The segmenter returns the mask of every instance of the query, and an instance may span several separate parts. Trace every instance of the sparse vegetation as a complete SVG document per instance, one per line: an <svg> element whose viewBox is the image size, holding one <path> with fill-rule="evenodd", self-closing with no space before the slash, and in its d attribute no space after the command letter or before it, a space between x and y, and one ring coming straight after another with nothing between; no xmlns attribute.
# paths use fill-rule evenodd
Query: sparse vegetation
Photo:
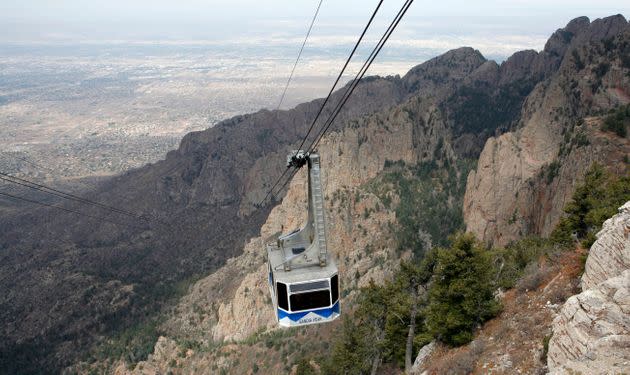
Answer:
<svg viewBox="0 0 630 375"><path fill-rule="evenodd" d="M598 80L600 80L610 69L610 63L606 62L600 62L594 69L593 67L593 72Z"/></svg>
<svg viewBox="0 0 630 375"><path fill-rule="evenodd" d="M434 368L431 369L439 374L451 375L468 374L472 373L479 358L485 347L485 342L481 341L476 341L471 343L470 347L459 351L450 359L439 364Z"/></svg>
<svg viewBox="0 0 630 375"><path fill-rule="evenodd" d="M449 114L449 118L454 125L456 134L467 132L481 133L485 131L491 133L502 127L506 127L518 117L523 101L533 88L535 82L528 80L519 80L507 85L501 85L497 93L490 92L486 87L473 85L462 87L448 99L444 105L444 110Z"/></svg>
<svg viewBox="0 0 630 375"><path fill-rule="evenodd" d="M571 245L575 238L589 240L589 233L596 231L604 220L616 212L617 207L630 198L630 176L616 177L604 171L602 167L595 165L587 174L584 184L578 187L573 199L564 210L570 215L561 221L551 239L528 237L499 249L487 249L470 234L458 234L450 240L451 246L419 252L423 256L410 263L403 263L393 280L382 286L372 284L360 291L357 310L352 318L346 316L342 333L332 349L332 362L322 369L337 368L329 373L365 373L372 369L375 357L380 363L404 367L405 344L412 317L414 325L413 356L418 349L432 340L437 340L452 346L459 346L470 342L477 327L498 313L500 305L493 295L497 287L508 288L516 287L520 292L537 290L548 280L555 264L568 244L562 241L562 233L576 233L575 237L569 236ZM458 352L449 362L449 371L470 372L473 368L484 346L476 345ZM549 291L549 299L555 303L563 303L571 292L567 288ZM543 352L540 357L545 360L549 337L543 339ZM413 305L418 309L411 315ZM537 324L529 321L526 325Z"/></svg>
<svg viewBox="0 0 630 375"><path fill-rule="evenodd" d="M537 237L527 237L510 244L504 248L494 249L493 255L496 272L495 280L498 286L507 289L514 287L518 283L522 285L523 279L528 277L527 275L533 272L538 272L538 260L542 257L548 257L554 254L555 250L555 246L548 240ZM527 287L522 288L518 289L532 289Z"/></svg>
<svg viewBox="0 0 630 375"><path fill-rule="evenodd" d="M421 261L404 262L393 280L381 286L372 283L359 294L356 311L353 317L345 317L343 329L339 338L333 346L331 357L333 374L364 373L376 365L374 361L404 367L406 358L415 356L418 349L435 339L454 346L470 342L474 328L498 312L500 306L494 297L494 275L491 251L484 248L469 234L459 234L452 239L453 245L449 248L437 248L427 252ZM411 343L406 340L413 334Z"/></svg>
<svg viewBox="0 0 630 375"><path fill-rule="evenodd" d="M580 71L584 69L585 67L585 65L581 58L579 52L576 50L578 49L573 49L572 54L573 60L575 64L577 71Z"/></svg>
<svg viewBox="0 0 630 375"><path fill-rule="evenodd" d="M463 228L462 204L467 175L474 164L474 160L465 160L440 167L433 161L410 166L402 162L388 162L384 174L370 183L368 189L379 197L386 208L390 207L393 194L399 198L399 204L395 207L397 223L393 229L396 234L399 251L411 249L417 258L421 259L425 251L433 245L442 246L448 246L448 236L452 233Z"/></svg>
<svg viewBox="0 0 630 375"><path fill-rule="evenodd" d="M600 229L603 222L617 212L618 207L630 199L630 175L618 177L613 175L605 170L601 166L596 164L587 172L583 184L577 187L572 199L565 208L566 217L562 219L556 229L552 232L551 239L556 243L570 248L576 240L581 241L582 247L589 248L595 240L595 235Z"/></svg>
<svg viewBox="0 0 630 375"><path fill-rule="evenodd" d="M630 105L626 105L619 108L615 111L606 117L602 125L602 130L614 133L621 137L627 137L628 132L628 128L630 125Z"/></svg>
<svg viewBox="0 0 630 375"><path fill-rule="evenodd" d="M98 346L92 355L94 360L105 361L114 361L120 359L124 359L131 367L138 362L146 359L153 351L154 346L160 334L159 325L159 321L154 320L146 323L133 326L122 332Z"/></svg>
<svg viewBox="0 0 630 375"><path fill-rule="evenodd" d="M543 265L539 265L538 262L532 262L526 266L520 279L517 283L516 288L521 292L533 291L537 289L544 281L548 275L549 271L547 267Z"/></svg>
<svg viewBox="0 0 630 375"><path fill-rule="evenodd" d="M546 335L543 339L543 349L541 355L541 361L544 363L548 362L547 361L547 356L549 348L549 344L551 337L551 335Z"/></svg>

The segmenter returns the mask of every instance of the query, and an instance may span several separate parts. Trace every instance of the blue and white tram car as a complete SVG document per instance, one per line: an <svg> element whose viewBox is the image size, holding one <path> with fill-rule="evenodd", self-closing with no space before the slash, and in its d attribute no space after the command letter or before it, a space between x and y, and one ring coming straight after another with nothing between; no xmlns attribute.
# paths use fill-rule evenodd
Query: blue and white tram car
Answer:
<svg viewBox="0 0 630 375"><path fill-rule="evenodd" d="M329 322L340 316L339 291L339 282L337 270L334 261L331 257L324 267L308 267L286 271L280 266L272 272L274 265L281 266L284 259L281 250L276 246L268 245L269 268L268 280L275 313L279 325L287 327Z"/></svg>
<svg viewBox="0 0 630 375"><path fill-rule="evenodd" d="M320 157L315 153L307 154L302 151L295 151L287 157L287 165L298 167L308 164L308 216L306 224L301 228L280 237L275 241L267 244L268 272L270 291L276 315L279 325L289 327L328 322L340 316L339 295L339 274L333 258L328 252L327 244L323 194L321 184Z"/></svg>

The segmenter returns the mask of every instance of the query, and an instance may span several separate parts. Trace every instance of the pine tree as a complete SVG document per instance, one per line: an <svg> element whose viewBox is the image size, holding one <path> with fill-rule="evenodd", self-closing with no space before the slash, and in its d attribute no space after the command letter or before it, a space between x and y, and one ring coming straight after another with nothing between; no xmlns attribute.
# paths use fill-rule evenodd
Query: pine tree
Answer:
<svg viewBox="0 0 630 375"><path fill-rule="evenodd" d="M427 326L429 331L439 340L453 346L462 345L472 340L474 330L479 324L492 317L499 311L499 304L493 296L494 287L492 279L493 268L490 253L476 240L472 234L460 234L453 238L451 248L441 248L437 250L433 281L429 290L429 305L427 309Z"/></svg>

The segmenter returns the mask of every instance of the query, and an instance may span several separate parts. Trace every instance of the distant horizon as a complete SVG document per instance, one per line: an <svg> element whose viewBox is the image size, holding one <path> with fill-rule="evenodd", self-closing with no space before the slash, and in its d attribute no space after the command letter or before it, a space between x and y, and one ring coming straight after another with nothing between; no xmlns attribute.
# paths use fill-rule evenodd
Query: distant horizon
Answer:
<svg viewBox="0 0 630 375"><path fill-rule="evenodd" d="M209 46L255 48L280 48L287 51L298 49L318 1L269 0L263 3L252 0L184 0L174 4L165 0L141 0L135 1L111 0L106 3L90 4L77 0L60 0L53 3L43 0L8 0L0 4L0 22L5 26L0 32L0 45L9 46L117 45L160 46ZM464 46L475 48L488 58L501 60L517 51L528 49L540 51L551 34L574 18L585 16L592 20L617 14L630 15L630 4L624 1L600 1L596 4L585 0L551 2L542 0L505 2L490 0L473 4L463 1L434 4L415 3L388 43L381 59L388 59L388 55L405 55L404 50L431 50L437 53ZM324 0L305 52L305 60L331 48L344 49L353 44L378 1L352 0L341 3ZM366 38L366 45L375 43L403 1L385 1Z"/></svg>

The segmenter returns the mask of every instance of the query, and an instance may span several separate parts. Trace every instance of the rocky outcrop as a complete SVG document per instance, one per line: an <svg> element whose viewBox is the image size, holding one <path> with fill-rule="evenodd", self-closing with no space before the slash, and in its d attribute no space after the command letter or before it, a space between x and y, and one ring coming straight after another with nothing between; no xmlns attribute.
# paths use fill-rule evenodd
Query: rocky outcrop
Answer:
<svg viewBox="0 0 630 375"><path fill-rule="evenodd" d="M540 124L554 116L543 112L550 109L580 110L581 102L565 106L569 99L559 94L572 84L553 77L565 62L568 48L585 23L579 20L567 27L569 34L557 33L544 52L526 51L515 55L500 65L486 60L472 48L460 48L412 69L404 78L367 79L353 109L340 120L320 145L330 244L340 269L343 305L352 298L355 291L372 279L379 283L390 277L400 257L387 231L397 218L373 192L362 186L394 161L412 163L433 161L439 166L464 157L477 157L488 136L499 134L513 128L523 113L524 123ZM253 209L253 204L260 201L276 177L288 149L295 147L317 105L318 101L298 106L295 110L278 113L265 111L228 120L211 130L187 136L179 150L170 154L166 161L136 173L137 181L124 180L121 189L128 188L143 207L164 201L165 212L174 207L172 221L182 220L175 228L191 227L168 243L177 252L178 263L167 257L169 266L183 272L210 259L223 267L193 285L172 312L163 327L169 337L160 340L152 357L137 366L134 372L140 373L149 368L182 372L206 369L230 350L243 366L246 348L275 329L265 278L263 244L266 238L282 230L287 231L299 225L303 218L305 203L304 176L298 175L291 183L284 200L269 213ZM482 155L483 164L494 170L498 159L509 163L500 166L501 176L509 176L511 169L522 169L523 173L513 179L516 190L545 164L545 158L556 155L561 146L555 143L561 136L560 118L549 126L526 126L516 134L492 139L498 155ZM480 184L484 193L469 199L469 203L481 198L500 204L509 190L492 191L510 178L499 177L494 185L482 177ZM176 349L171 346L188 339L200 344L207 350L179 358L162 352ZM564 180L557 182L559 192L572 186L570 169L561 169ZM594 102L604 103L612 97L608 88L588 97ZM610 147L603 141L591 143L588 155L597 155ZM266 358L273 354L258 341L250 349ZM150 253L142 267L161 266ZM319 333L338 327L334 324L312 328ZM146 186L156 186L155 195L143 196ZM278 352L277 363L285 363L286 351ZM609 86L618 77L606 75L602 78ZM577 159L585 149L579 148L568 153ZM585 169L584 163L572 163L573 170ZM371 97L388 95L394 98L371 101ZM244 247L234 239L251 238ZM239 373L226 363L217 367ZM207 346L223 345L218 354ZM528 149L516 157L509 152ZM589 79L585 76L577 84L584 86ZM193 246L204 255L188 251ZM533 207L531 193L529 197L525 202ZM525 158L521 164L515 157Z"/></svg>
<svg viewBox="0 0 630 375"><path fill-rule="evenodd" d="M474 154L475 137L482 137L472 129L453 130L455 114L484 112L481 108L472 108L468 99L452 102L459 91L478 86L493 87L485 94L498 100L502 80L507 85L516 80L532 79L526 64L518 63L501 73L496 63L486 61L479 52L471 48L461 48L437 57L413 69L401 79L406 90L416 93L404 102L389 109L350 121L340 129L330 132L319 146L324 172L323 185L327 199L330 248L339 249L336 254L345 285L364 286L371 278L378 282L384 279L396 261L392 256L392 248L381 234L395 218L393 212L386 210L377 197L366 191L357 191L358 187L375 177L390 161L403 161L410 164L434 160L456 160L464 148ZM257 238L250 241L242 255L231 259L221 270L197 283L177 308L176 317L169 322L171 332L182 332L202 340L209 340L199 332L200 324L216 340L243 339L260 329L272 326L273 319L268 313L267 290L261 254L263 239L281 230L297 226L304 211L304 178L298 177L291 182L287 195L279 206L273 209ZM241 212L247 212L247 203L262 198L258 193L262 177L268 178L270 161L285 157L279 153L271 153L257 161L244 178L244 187L247 197L241 204ZM501 121L504 126L517 115L511 113ZM384 267L374 267L374 259L385 260ZM484 131L484 123L478 121L475 126Z"/></svg>
<svg viewBox="0 0 630 375"><path fill-rule="evenodd" d="M621 275L611 278L595 287L570 298L565 304L553 323L553 335L549 343L548 364L551 374L570 374L574 373L593 374L619 374L627 372L630 367L630 270L626 270Z"/></svg>
<svg viewBox="0 0 630 375"><path fill-rule="evenodd" d="M630 269L630 202L628 202L619 209L619 214L609 219L603 224L602 229L597 235L597 240L591 247L585 266L584 274L581 281L583 290L591 289L609 278L619 275L624 271Z"/></svg>
<svg viewBox="0 0 630 375"><path fill-rule="evenodd" d="M435 341L432 342L424 346L419 350L413 365L411 369L410 373L415 375L422 374L421 370L426 364L425 362L431 355L435 350L437 345Z"/></svg>
<svg viewBox="0 0 630 375"><path fill-rule="evenodd" d="M553 335L549 343L548 364L551 373L556 374L574 373L595 374L606 374L623 373L630 369L630 261L630 201L619 209L619 214L606 221L590 251L586 264L586 269L582 279L583 292L568 299L553 322Z"/></svg>
<svg viewBox="0 0 630 375"><path fill-rule="evenodd" d="M385 209L376 196L358 191L357 187L377 175L385 161L403 157L410 162L414 161L413 151L403 155L398 150L411 149L411 125L402 118L386 132L379 132L381 114L362 120L362 127L331 134L319 146L322 155L323 185L326 201L329 247L334 254L340 271L342 288L349 289L367 285L370 279L381 282L391 274L396 260L392 243L388 243L382 228L395 221L394 213ZM287 193L280 205L276 206L261 229L260 236L253 239L245 246L243 254L230 260L220 270L195 284L188 295L181 301L167 326L174 336L181 336L183 331L190 338L206 341L244 340L255 333L277 327L269 299L263 246L264 240L281 231L285 232L301 225L305 219L306 205L306 176L304 170L299 172L289 185ZM405 111L395 110L391 116L404 116ZM375 259L382 259L384 263L375 268ZM340 154L346 157L338 159L329 156ZM361 142L360 138L368 138L371 142ZM379 146L379 153L370 151ZM364 212L370 212L368 218Z"/></svg>

